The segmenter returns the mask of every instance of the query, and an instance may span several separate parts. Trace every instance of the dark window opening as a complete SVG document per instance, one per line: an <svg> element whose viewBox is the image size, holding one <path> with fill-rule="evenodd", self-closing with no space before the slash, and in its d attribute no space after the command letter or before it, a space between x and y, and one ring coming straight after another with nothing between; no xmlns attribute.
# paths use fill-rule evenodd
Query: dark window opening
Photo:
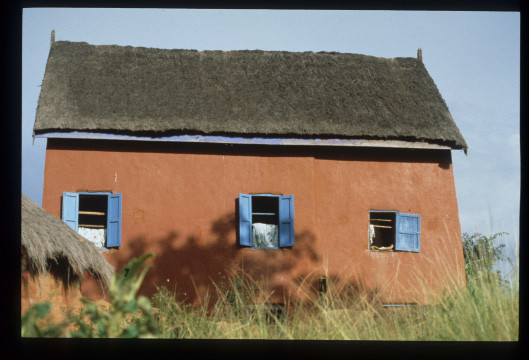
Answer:
<svg viewBox="0 0 529 360"><path fill-rule="evenodd" d="M97 228L105 228L107 221L107 196L95 195L79 195L79 226L83 226Z"/></svg>
<svg viewBox="0 0 529 360"><path fill-rule="evenodd" d="M278 197L274 196L252 196L252 223L261 223L273 225L279 225L279 208Z"/></svg>
<svg viewBox="0 0 529 360"><path fill-rule="evenodd" d="M395 244L395 234L396 212L370 212L369 227L369 250L382 251L389 251L394 250Z"/></svg>

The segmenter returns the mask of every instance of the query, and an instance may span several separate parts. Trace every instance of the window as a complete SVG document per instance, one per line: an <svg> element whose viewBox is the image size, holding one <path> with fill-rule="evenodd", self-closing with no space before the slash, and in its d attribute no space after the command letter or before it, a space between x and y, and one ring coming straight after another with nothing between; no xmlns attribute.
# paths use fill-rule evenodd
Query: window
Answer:
<svg viewBox="0 0 529 360"><path fill-rule="evenodd" d="M369 250L376 251L399 251L420 252L420 215L414 214L402 213L395 211L383 211L371 210L369 216Z"/></svg>
<svg viewBox="0 0 529 360"><path fill-rule="evenodd" d="M257 249L278 249L282 247L287 247L294 246L294 195L287 196L267 194L239 194L239 244Z"/></svg>
<svg viewBox="0 0 529 360"><path fill-rule="evenodd" d="M62 220L66 223L74 230L95 244L100 248L106 248L119 247L121 243L122 194L112 194L108 192L86 192L72 193L64 192L62 202Z"/></svg>

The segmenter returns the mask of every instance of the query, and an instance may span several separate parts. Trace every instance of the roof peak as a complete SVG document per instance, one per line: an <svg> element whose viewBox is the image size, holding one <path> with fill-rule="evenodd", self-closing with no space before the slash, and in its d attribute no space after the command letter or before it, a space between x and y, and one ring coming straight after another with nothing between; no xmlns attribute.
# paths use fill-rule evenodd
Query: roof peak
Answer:
<svg viewBox="0 0 529 360"><path fill-rule="evenodd" d="M63 40L55 42L54 37L55 33L53 29L52 34L52 44L62 45L63 44L76 44L98 48L109 47L125 48L142 49L156 51L181 51L203 53L253 53L296 54L306 54L346 56L353 56L366 57L384 60L407 59L415 59L415 57L393 57L395 58L377 56L358 53L331 51L314 51L310 50L302 51L276 50L248 49L235 49L231 50L209 49L199 50L195 49L175 48L161 48L129 45L111 44L101 44L97 45L82 41L80 42L69 41Z"/></svg>

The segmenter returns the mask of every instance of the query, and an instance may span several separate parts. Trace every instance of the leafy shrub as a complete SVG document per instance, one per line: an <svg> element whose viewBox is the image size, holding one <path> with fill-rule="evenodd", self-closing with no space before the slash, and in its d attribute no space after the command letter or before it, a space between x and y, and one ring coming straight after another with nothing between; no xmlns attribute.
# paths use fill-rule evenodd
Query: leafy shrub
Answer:
<svg viewBox="0 0 529 360"><path fill-rule="evenodd" d="M110 338L121 338L154 337L159 336L159 328L149 299L144 296L140 296L136 298L136 294L148 270L151 265L146 265L140 273L140 269L147 259L152 257L155 253L150 253L138 258L133 258L119 273L114 275L110 283L109 294L111 305L109 311L102 311L97 304L85 298L80 299L84 305L79 314L74 314L70 311L67 316L71 324L65 322L58 324L50 324L46 327L42 327L38 320L44 319L51 309L51 303L39 303L32 306L22 318L22 336L32 337L59 336L87 338L99 337ZM75 330L68 330L64 333L66 326Z"/></svg>
<svg viewBox="0 0 529 360"><path fill-rule="evenodd" d="M69 314L69 319L78 329L68 335L72 337L89 337L122 338L153 337L158 335L158 324L154 316L153 309L148 298L140 296L136 299L136 294L151 264L147 265L138 273L145 261L155 254L150 253L138 258L134 258L116 275L111 280L109 291L109 296L111 304L109 311L101 311L95 303L83 298L84 307L78 315Z"/></svg>
<svg viewBox="0 0 529 360"><path fill-rule="evenodd" d="M37 303L29 308L21 319L21 337L57 337L61 335L66 324L53 324L53 323L46 325L42 324L42 322L51 310L52 306L50 302L45 302L41 303Z"/></svg>
<svg viewBox="0 0 529 360"><path fill-rule="evenodd" d="M495 279L502 286L507 284L500 271L494 269L495 265L502 261L511 262L511 259L504 255L503 251L506 244L497 244L497 240L508 233L504 232L500 232L489 236L482 235L481 233L472 233L474 234L463 233L463 249L465 265L465 271L467 282L471 284L473 279L485 276L488 279Z"/></svg>

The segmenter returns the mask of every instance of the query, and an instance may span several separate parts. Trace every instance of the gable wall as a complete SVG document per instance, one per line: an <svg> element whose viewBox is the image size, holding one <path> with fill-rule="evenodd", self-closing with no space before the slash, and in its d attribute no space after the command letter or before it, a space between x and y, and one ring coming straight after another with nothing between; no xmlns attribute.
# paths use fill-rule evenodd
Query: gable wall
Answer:
<svg viewBox="0 0 529 360"><path fill-rule="evenodd" d="M449 151L360 149L302 147L240 146L196 144L74 140L48 140L46 158L43 208L60 218L62 191L110 191L123 194L122 247L104 252L105 258L118 270L132 257L154 250L156 256L141 289L142 294L152 295L161 284L173 290L175 285L180 296L198 305L207 291L214 293L211 280L226 286L228 275L242 267L264 288L274 291L273 300L281 302L283 295L294 294L291 282L307 279L307 284L315 284L320 275L327 274L330 279L339 278L354 286L359 284L383 293L387 301L412 301L417 292L408 292L416 283L413 276L444 266L442 273L457 276L464 282L460 230L450 156ZM293 248L278 250L253 250L237 245L236 201L239 193L268 193L294 195L296 244ZM422 214L421 253L374 253L367 251L368 209L394 210ZM434 287L440 282L435 274L419 275ZM87 291L86 296L97 296Z"/></svg>

